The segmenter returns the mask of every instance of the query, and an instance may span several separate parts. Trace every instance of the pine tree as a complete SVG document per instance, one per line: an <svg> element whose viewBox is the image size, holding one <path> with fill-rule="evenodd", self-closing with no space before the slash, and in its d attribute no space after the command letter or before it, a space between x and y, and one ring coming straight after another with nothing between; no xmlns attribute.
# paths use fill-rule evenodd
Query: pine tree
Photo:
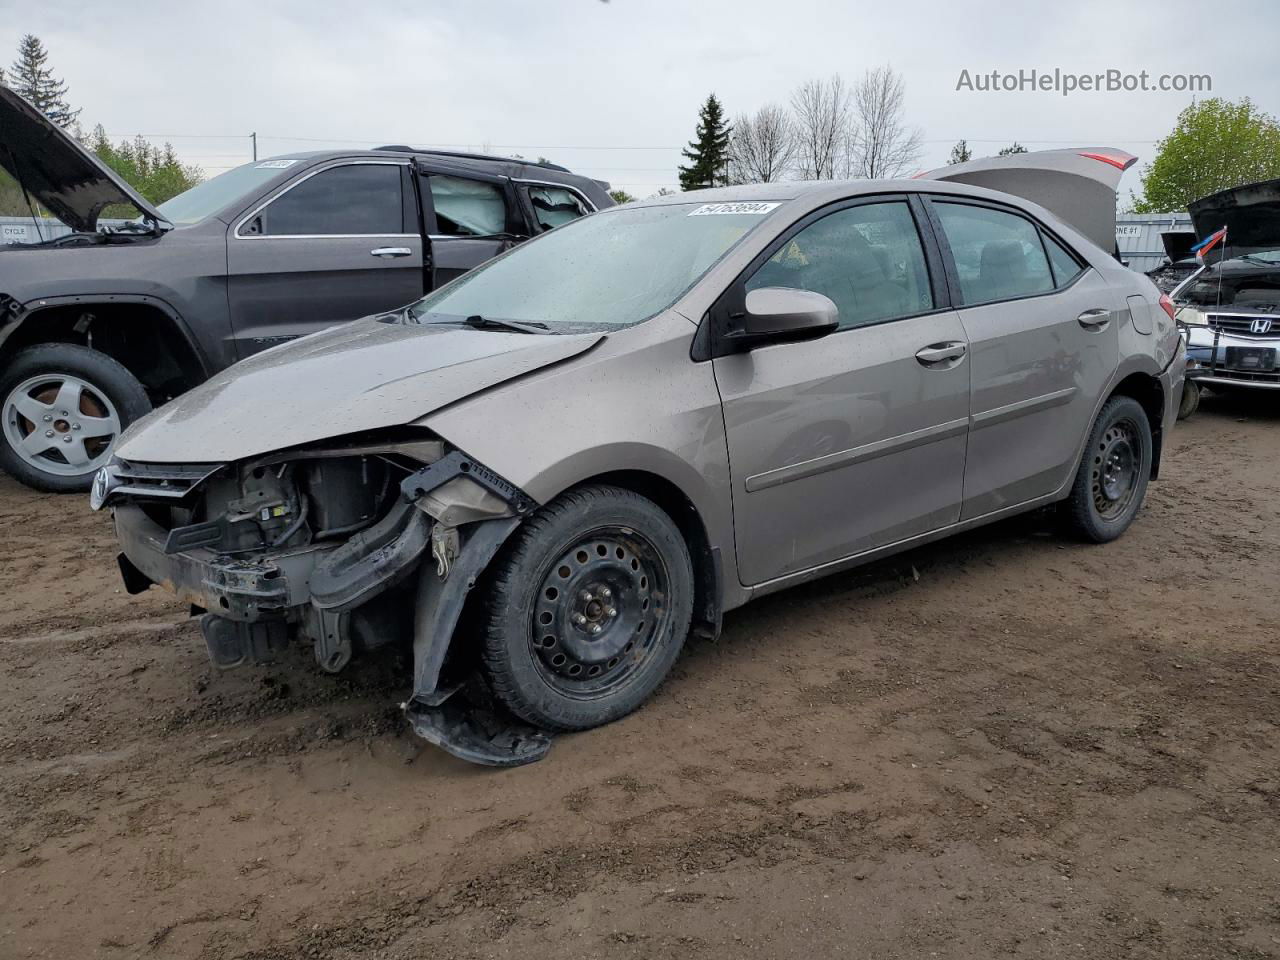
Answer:
<svg viewBox="0 0 1280 960"><path fill-rule="evenodd" d="M67 88L66 83L55 78L51 69L46 66L48 54L38 37L28 34L19 43L18 56L11 68L12 77L9 84L13 90L23 97L55 123L64 128L70 127L79 115L80 110L72 110L66 99Z"/></svg>
<svg viewBox="0 0 1280 960"><path fill-rule="evenodd" d="M962 139L956 143L951 152L949 164L955 164L965 162L972 158L972 153L966 142L968 141Z"/></svg>
<svg viewBox="0 0 1280 960"><path fill-rule="evenodd" d="M679 182L683 190L693 190L727 183L727 165L731 128L725 121L723 106L712 92L700 109L696 137L681 154L691 163L679 167Z"/></svg>
<svg viewBox="0 0 1280 960"><path fill-rule="evenodd" d="M998 156L1006 156L1027 153L1027 148L1015 141L1013 144L998 151Z"/></svg>

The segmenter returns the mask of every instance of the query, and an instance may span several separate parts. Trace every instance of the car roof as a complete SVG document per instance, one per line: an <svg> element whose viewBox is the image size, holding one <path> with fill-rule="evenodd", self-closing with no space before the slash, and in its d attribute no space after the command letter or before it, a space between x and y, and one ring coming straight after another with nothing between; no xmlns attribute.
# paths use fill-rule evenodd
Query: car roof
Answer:
<svg viewBox="0 0 1280 960"><path fill-rule="evenodd" d="M388 157L415 157L437 161L461 169L469 168L479 172L508 176L516 179L547 180L554 182L578 183L591 182L607 190L608 185L554 163L529 161L522 159L461 152L413 148L405 145L390 145L364 149L306 151L277 155L263 159L280 160L296 160L311 164L332 159L384 159Z"/></svg>
<svg viewBox="0 0 1280 960"><path fill-rule="evenodd" d="M913 179L788 181L702 189L653 197L627 204L627 208L676 204L750 202L780 202L801 201L806 208L821 206L834 201L866 195L893 193L919 193L948 194L995 201L1020 207L1029 212L1049 214L1037 204L1012 194L970 184L912 178Z"/></svg>

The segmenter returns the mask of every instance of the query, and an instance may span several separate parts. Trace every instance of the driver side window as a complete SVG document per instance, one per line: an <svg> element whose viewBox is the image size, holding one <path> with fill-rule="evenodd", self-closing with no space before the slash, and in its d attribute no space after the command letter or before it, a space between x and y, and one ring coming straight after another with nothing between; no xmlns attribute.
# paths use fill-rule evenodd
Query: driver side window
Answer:
<svg viewBox="0 0 1280 960"><path fill-rule="evenodd" d="M746 283L746 291L763 287L787 287L813 291L829 297L839 309L839 329L857 327L932 310L934 303L922 245L908 205L901 200L855 206L836 211L807 226L785 243Z"/></svg>

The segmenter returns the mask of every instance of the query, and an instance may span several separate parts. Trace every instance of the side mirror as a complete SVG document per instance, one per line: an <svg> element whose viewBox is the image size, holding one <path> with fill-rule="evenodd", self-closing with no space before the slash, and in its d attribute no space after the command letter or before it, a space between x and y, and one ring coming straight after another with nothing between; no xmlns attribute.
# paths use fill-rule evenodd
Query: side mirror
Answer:
<svg viewBox="0 0 1280 960"><path fill-rule="evenodd" d="M779 287L763 287L748 291L745 300L745 311L740 328L727 334L724 339L739 352L772 343L801 341L819 338L836 330L839 322L838 308L830 298L812 291Z"/></svg>

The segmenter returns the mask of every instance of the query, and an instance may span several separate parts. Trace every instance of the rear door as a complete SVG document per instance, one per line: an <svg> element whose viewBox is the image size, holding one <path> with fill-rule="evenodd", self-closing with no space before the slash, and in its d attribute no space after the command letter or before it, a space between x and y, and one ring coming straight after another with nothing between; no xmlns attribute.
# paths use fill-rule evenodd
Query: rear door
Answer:
<svg viewBox="0 0 1280 960"><path fill-rule="evenodd" d="M595 207L578 191L565 185L524 181L518 181L518 193L524 205L526 218L532 223L536 232L545 232L594 212Z"/></svg>
<svg viewBox="0 0 1280 960"><path fill-rule="evenodd" d="M951 276L952 292L969 343L972 386L972 421L965 474L962 519L981 516L1058 491L1075 469L1078 446L1089 428L1100 395L1118 362L1118 328L1124 300L1059 239L1030 217L1012 207L962 198L935 196L927 201Z"/></svg>
<svg viewBox="0 0 1280 960"><path fill-rule="evenodd" d="M511 183L507 178L418 165L424 207L423 214L430 235L433 287L439 287L509 248L527 237L528 229L516 203Z"/></svg>
<svg viewBox="0 0 1280 960"><path fill-rule="evenodd" d="M336 323L407 305L424 294L424 245L407 165L404 161L354 160L333 163L305 173L235 223L228 240L228 294L237 353L240 357Z"/></svg>
<svg viewBox="0 0 1280 960"><path fill-rule="evenodd" d="M809 215L771 246L713 308L711 322L723 328L742 307L747 290L762 287L796 287L830 296L840 311L839 331L816 341L778 344L714 359L714 371L721 395L729 449L738 566L743 583L756 585L946 526L959 518L969 407L969 378L964 330L955 312L946 307L941 268L932 247L923 247L916 222L924 210L900 195L853 201Z"/></svg>

